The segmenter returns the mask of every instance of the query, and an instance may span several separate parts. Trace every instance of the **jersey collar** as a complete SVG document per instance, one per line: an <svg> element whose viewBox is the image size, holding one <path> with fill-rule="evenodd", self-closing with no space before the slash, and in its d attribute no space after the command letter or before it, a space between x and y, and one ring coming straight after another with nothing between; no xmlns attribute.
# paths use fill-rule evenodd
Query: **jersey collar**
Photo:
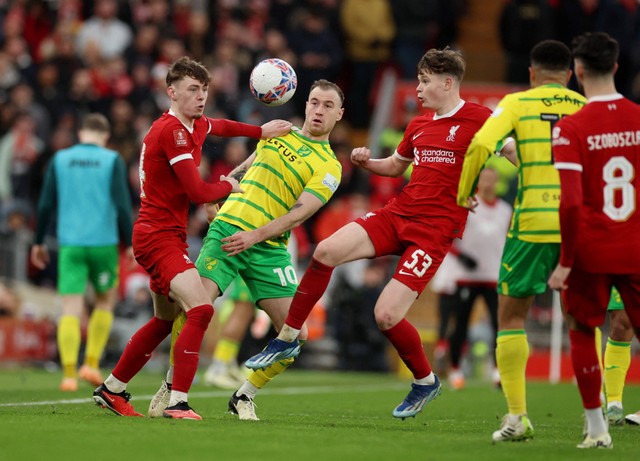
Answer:
<svg viewBox="0 0 640 461"><path fill-rule="evenodd" d="M173 116L180 121L190 134L193 134L194 129L193 125L190 127L183 123L172 109L169 109L168 112L169 115Z"/></svg>
<svg viewBox="0 0 640 461"><path fill-rule="evenodd" d="M612 94L595 96L588 99L588 103L593 102L605 102L617 100L623 98L623 95L619 93L614 93Z"/></svg>
<svg viewBox="0 0 640 461"><path fill-rule="evenodd" d="M439 115L438 115L434 113L433 120L436 120L450 117L454 115L462 108L466 101L461 99L459 103L452 110L445 114Z"/></svg>

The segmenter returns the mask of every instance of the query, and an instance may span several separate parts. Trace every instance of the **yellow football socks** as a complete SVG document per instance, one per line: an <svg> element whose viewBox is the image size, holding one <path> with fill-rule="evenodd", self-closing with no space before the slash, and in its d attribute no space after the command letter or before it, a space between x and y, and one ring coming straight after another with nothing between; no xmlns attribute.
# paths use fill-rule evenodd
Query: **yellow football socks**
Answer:
<svg viewBox="0 0 640 461"><path fill-rule="evenodd" d="M238 354L240 347L240 342L232 340L221 338L217 343L213 355L213 360L218 362L229 363L235 360Z"/></svg>
<svg viewBox="0 0 640 461"><path fill-rule="evenodd" d="M276 376L283 372L294 362L294 358L290 358L277 362L263 369L253 370L247 380L257 388L260 389L273 379Z"/></svg>
<svg viewBox="0 0 640 461"><path fill-rule="evenodd" d="M99 363L109 338L114 317L112 312L100 309L94 309L91 315L88 326L85 359L84 363L90 367L95 369L99 369Z"/></svg>
<svg viewBox="0 0 640 461"><path fill-rule="evenodd" d="M57 331L57 339L60 359L63 369L63 376L66 378L75 378L78 358L81 340L80 322L77 317L70 315L63 315L59 321Z"/></svg>
<svg viewBox="0 0 640 461"><path fill-rule="evenodd" d="M294 362L295 358L290 358L277 362L265 368L252 371L248 378L249 382L259 389L263 387L275 377L283 372ZM303 346L306 340L299 340L301 346Z"/></svg>
<svg viewBox="0 0 640 461"><path fill-rule="evenodd" d="M603 368L603 361L602 340L602 333L601 328L597 327L595 328L594 329L595 337L596 349L598 360L599 365L600 363L602 370Z"/></svg>
<svg viewBox="0 0 640 461"><path fill-rule="evenodd" d="M526 401L526 382L525 375L527 362L529 355L529 347L525 330L503 330L498 332L497 339L496 356L498 369L500 374L501 384L507 403L509 413L515 415L523 414L527 412Z"/></svg>
<svg viewBox="0 0 640 461"><path fill-rule="evenodd" d="M607 402L615 401L622 402L622 397L626 375L631 363L631 342L625 342L615 341L608 339L605 349L604 358L604 382Z"/></svg>
<svg viewBox="0 0 640 461"><path fill-rule="evenodd" d="M171 335L170 360L170 366L173 367L174 365L174 347L180 332L186 323L186 315L184 311L181 311L175 319L173 323Z"/></svg>

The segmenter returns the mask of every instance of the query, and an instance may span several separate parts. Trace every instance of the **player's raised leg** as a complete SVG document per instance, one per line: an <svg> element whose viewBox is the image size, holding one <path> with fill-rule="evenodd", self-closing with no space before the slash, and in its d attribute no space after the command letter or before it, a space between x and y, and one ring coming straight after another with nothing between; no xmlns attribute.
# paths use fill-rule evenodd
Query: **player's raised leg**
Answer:
<svg viewBox="0 0 640 461"><path fill-rule="evenodd" d="M264 350L247 360L244 365L252 369L259 369L289 358L296 358L300 351L300 346L297 339L304 324L312 309L318 302L327 289L334 268L341 264L366 257L371 257L375 255L375 251L371 242L364 229L358 224L351 222L337 231L332 235L318 244L311 261L300 282L291 304L287 318L277 338L270 341Z"/></svg>

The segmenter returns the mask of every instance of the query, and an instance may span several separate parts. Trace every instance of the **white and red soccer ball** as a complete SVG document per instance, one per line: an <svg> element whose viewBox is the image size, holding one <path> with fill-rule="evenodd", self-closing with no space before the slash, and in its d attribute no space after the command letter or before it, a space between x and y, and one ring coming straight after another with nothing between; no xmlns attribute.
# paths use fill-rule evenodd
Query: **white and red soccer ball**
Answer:
<svg viewBox="0 0 640 461"><path fill-rule="evenodd" d="M297 77L295 71L286 61L275 58L264 60L258 63L252 71L249 79L250 89L255 98L266 105L273 106L279 106L289 101L296 91L297 85Z"/></svg>

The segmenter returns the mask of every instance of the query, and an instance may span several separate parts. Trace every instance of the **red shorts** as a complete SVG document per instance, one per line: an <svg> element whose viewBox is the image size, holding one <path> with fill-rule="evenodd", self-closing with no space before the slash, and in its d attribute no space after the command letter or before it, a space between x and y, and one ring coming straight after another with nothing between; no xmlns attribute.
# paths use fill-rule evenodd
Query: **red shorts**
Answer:
<svg viewBox="0 0 640 461"><path fill-rule="evenodd" d="M355 222L364 228L372 242L376 252L376 257L388 255L400 255L400 260L392 277L420 294L432 278L449 250L453 241L453 224L448 221L435 220L428 224L424 221L409 219L390 212L383 208L359 218Z"/></svg>
<svg viewBox="0 0 640 461"><path fill-rule="evenodd" d="M170 282L177 275L191 268L195 268L193 262L189 259L187 251L186 235L180 232L172 231L156 231L148 232L140 230L138 226L134 226L132 243L135 259L151 276L150 287L153 292L168 296L170 289Z"/></svg>
<svg viewBox="0 0 640 461"><path fill-rule="evenodd" d="M565 310L581 324L591 327L597 327L604 323L611 294L611 287L614 286L618 289L633 328L640 328L640 274L606 274L586 272L573 268L567 280L568 289L562 292L562 297Z"/></svg>

